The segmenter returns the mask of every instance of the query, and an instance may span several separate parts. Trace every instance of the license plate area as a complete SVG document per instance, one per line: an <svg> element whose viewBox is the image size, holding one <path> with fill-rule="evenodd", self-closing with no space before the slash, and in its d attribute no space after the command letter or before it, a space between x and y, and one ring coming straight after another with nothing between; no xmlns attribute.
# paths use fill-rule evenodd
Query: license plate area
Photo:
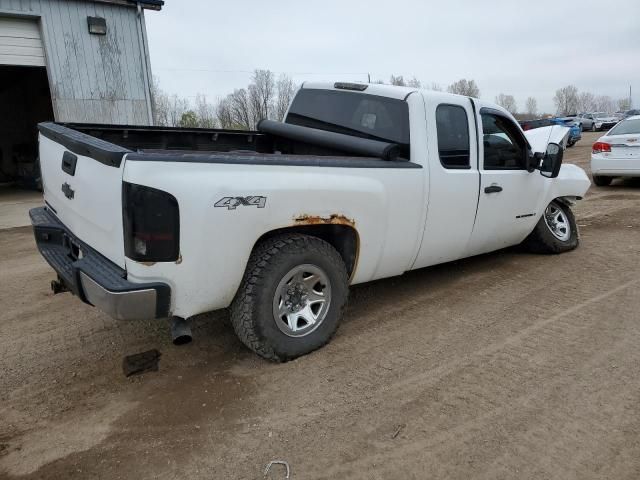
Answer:
<svg viewBox="0 0 640 480"><path fill-rule="evenodd" d="M611 154L614 156L629 158L640 158L640 146L614 145L612 148Z"/></svg>

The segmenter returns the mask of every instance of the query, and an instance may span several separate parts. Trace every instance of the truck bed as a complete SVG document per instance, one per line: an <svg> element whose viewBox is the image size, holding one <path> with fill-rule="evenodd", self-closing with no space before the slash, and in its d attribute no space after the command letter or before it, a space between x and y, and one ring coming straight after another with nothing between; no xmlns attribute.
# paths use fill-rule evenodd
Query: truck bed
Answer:
<svg viewBox="0 0 640 480"><path fill-rule="evenodd" d="M89 157L111 166L119 167L125 154L129 160L146 161L222 163L264 165L321 166L333 167L346 166L357 168L420 168L419 165L400 158L395 162L313 143L290 139L258 131L211 129L189 129L183 128L60 123L46 122L39 125L40 134L62 145L73 153ZM371 141L354 137L354 141ZM329 135L337 135L331 132L325 132Z"/></svg>
<svg viewBox="0 0 640 480"><path fill-rule="evenodd" d="M274 149L273 138L257 131L213 129L133 126L92 124L60 123L58 125L65 127L125 148L132 151L167 151L227 152L237 150L264 153L273 153Z"/></svg>

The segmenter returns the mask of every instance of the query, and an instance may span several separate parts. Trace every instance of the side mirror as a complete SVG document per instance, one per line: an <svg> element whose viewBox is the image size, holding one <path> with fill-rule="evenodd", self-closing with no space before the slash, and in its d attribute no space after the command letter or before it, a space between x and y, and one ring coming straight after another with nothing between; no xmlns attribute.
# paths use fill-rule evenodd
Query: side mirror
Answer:
<svg viewBox="0 0 640 480"><path fill-rule="evenodd" d="M547 147L546 153L537 167L541 175L548 178L555 178L558 176L562 162L564 151L560 145L555 143L550 143Z"/></svg>

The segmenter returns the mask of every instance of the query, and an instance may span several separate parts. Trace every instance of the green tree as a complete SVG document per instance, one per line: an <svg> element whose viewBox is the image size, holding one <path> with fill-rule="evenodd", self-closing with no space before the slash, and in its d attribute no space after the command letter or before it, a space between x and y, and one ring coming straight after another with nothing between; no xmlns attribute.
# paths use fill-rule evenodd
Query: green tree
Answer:
<svg viewBox="0 0 640 480"><path fill-rule="evenodd" d="M198 128L198 117L196 113L192 110L188 110L182 114L178 123L178 126L184 128Z"/></svg>

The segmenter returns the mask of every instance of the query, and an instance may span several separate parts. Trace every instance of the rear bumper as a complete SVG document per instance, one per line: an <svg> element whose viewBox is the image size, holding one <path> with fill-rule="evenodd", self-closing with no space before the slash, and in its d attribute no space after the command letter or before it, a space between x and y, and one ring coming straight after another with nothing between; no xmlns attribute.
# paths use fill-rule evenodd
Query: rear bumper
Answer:
<svg viewBox="0 0 640 480"><path fill-rule="evenodd" d="M593 175L616 176L640 177L640 158L636 159L612 158L613 157L599 158L594 155L591 160L591 170Z"/></svg>
<svg viewBox="0 0 640 480"><path fill-rule="evenodd" d="M83 301L100 309L114 318L122 320L164 318L169 316L171 291L168 285L158 282L144 284L129 282L126 278L126 272L74 236L47 207L40 207L30 210L30 215L37 246L41 254L56 272L60 280L69 290Z"/></svg>

